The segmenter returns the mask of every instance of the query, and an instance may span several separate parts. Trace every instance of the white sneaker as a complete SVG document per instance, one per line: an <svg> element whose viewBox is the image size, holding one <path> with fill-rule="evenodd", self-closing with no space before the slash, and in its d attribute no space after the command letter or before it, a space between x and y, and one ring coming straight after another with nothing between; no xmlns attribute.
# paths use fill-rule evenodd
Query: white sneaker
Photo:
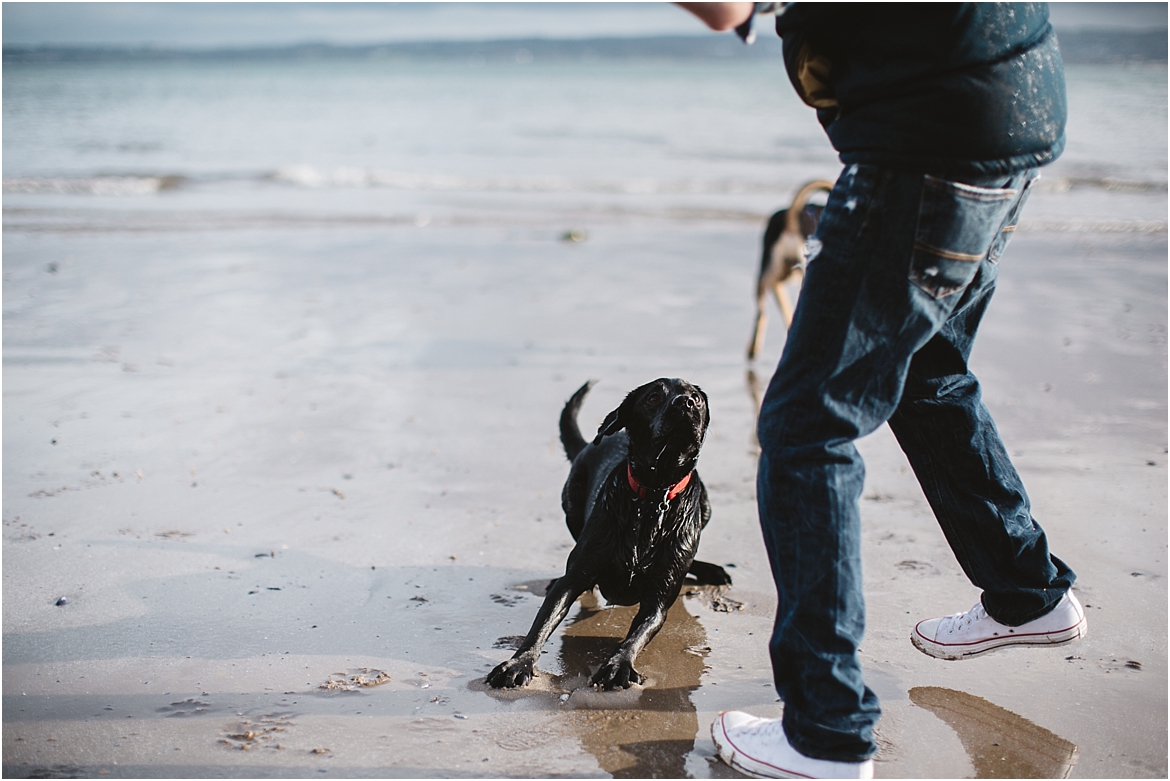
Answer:
<svg viewBox="0 0 1170 781"><path fill-rule="evenodd" d="M795 750L788 742L780 719L762 719L737 711L724 711L716 717L711 728L712 736L720 757L733 768L749 776L759 778L800 778L873 779L873 761L853 762L839 762L808 757Z"/></svg>
<svg viewBox="0 0 1170 781"><path fill-rule="evenodd" d="M917 624L911 635L913 645L928 656L949 660L961 660L1008 646L1061 646L1078 640L1087 634L1087 621L1083 608L1070 589L1053 610L1037 619L1016 627L1007 626L990 617L979 602L968 612L923 621Z"/></svg>

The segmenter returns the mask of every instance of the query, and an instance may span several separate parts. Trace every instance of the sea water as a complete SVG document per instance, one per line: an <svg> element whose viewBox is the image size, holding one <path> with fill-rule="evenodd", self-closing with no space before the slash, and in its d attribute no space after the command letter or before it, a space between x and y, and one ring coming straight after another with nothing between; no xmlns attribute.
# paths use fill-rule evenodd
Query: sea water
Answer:
<svg viewBox="0 0 1170 781"><path fill-rule="evenodd" d="M726 59L542 61L520 51L508 62L453 58L434 60L238 60L229 55L192 61L5 64L3 97L3 175L7 230L60 219L59 210L103 211L107 226L154 219L165 211L168 225L229 219L371 219L403 223L559 221L566 224L594 219L763 219L809 178L834 178L841 168L811 110L797 100L778 59ZM1090 223L1164 231L1167 181L1167 72L1165 65L1069 65L1068 150L1046 173L1043 191L1067 196L1032 215L1052 229Z"/></svg>

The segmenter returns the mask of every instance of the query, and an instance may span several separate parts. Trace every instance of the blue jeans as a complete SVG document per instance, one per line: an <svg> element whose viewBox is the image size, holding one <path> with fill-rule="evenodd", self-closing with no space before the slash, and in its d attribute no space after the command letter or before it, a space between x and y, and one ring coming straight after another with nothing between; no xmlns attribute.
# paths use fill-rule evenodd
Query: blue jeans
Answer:
<svg viewBox="0 0 1170 781"><path fill-rule="evenodd" d="M1045 535L1031 515L1029 502L967 364L975 334L995 287L998 260L1015 226L1036 171L965 183L860 164L846 169L835 185L810 248L810 262L785 349L761 407L758 429L761 451L757 482L760 519L778 594L778 606L770 649L776 687L785 704L784 727L792 746L810 757L857 762L874 754L873 727L881 712L875 694L864 685L856 652L864 631L859 504L865 469L854 442L887 421L909 461L955 555L993 619L1015 626L1050 612L1076 578L1071 569L1049 553Z"/></svg>

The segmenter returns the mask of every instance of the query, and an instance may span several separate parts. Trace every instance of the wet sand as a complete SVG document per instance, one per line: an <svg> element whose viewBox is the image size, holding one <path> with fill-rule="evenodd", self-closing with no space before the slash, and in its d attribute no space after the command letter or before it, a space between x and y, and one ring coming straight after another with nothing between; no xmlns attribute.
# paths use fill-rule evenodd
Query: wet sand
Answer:
<svg viewBox="0 0 1170 781"><path fill-rule="evenodd" d="M708 725L722 708L779 715L765 650L775 598L754 511L754 407L743 355L751 325L757 222L607 219L594 215L526 223L309 225L107 229L90 218L48 228L5 226L4 247L3 771L6 777L291 776L738 777L715 758ZM1074 567L1091 626L1084 642L1056 650L1012 650L961 663L932 660L910 647L909 630L921 618L967 609L979 597L957 567L893 438L885 428L860 443L869 468L862 511L869 623L861 654L868 681L883 700L878 777L1164 777L1167 772L1166 232L1021 231L1005 257L1000 287L972 362L1055 552ZM674 605L665 628L638 660L649 684L619 693L584 689L588 674L624 634L633 612L583 599L546 647L535 683L520 692L487 692L481 678L529 628L545 581L560 574L571 543L558 504L567 467L555 429L562 403L585 379L600 379L582 411L582 429L594 428L630 388L660 375L686 377L710 394L713 424L699 465L715 510L699 556L729 566L736 583L725 593L696 590ZM766 380L784 342L776 317L756 372ZM585 242L560 240L573 228L587 229Z"/></svg>

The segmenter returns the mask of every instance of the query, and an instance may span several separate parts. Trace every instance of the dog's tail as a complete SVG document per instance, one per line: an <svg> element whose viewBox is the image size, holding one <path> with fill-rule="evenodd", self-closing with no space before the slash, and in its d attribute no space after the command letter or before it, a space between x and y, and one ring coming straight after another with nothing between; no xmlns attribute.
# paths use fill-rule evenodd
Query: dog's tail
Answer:
<svg viewBox="0 0 1170 781"><path fill-rule="evenodd" d="M786 230L798 234L800 230L799 220L806 203L813 194L820 191L831 192L834 186L831 182L823 180L814 180L804 185L795 196L786 216Z"/></svg>
<svg viewBox="0 0 1170 781"><path fill-rule="evenodd" d="M576 456L584 449L587 443L580 431L577 422L577 415L585 397L596 381L591 379L578 389L566 403L560 416L560 437L569 461L575 460Z"/></svg>

